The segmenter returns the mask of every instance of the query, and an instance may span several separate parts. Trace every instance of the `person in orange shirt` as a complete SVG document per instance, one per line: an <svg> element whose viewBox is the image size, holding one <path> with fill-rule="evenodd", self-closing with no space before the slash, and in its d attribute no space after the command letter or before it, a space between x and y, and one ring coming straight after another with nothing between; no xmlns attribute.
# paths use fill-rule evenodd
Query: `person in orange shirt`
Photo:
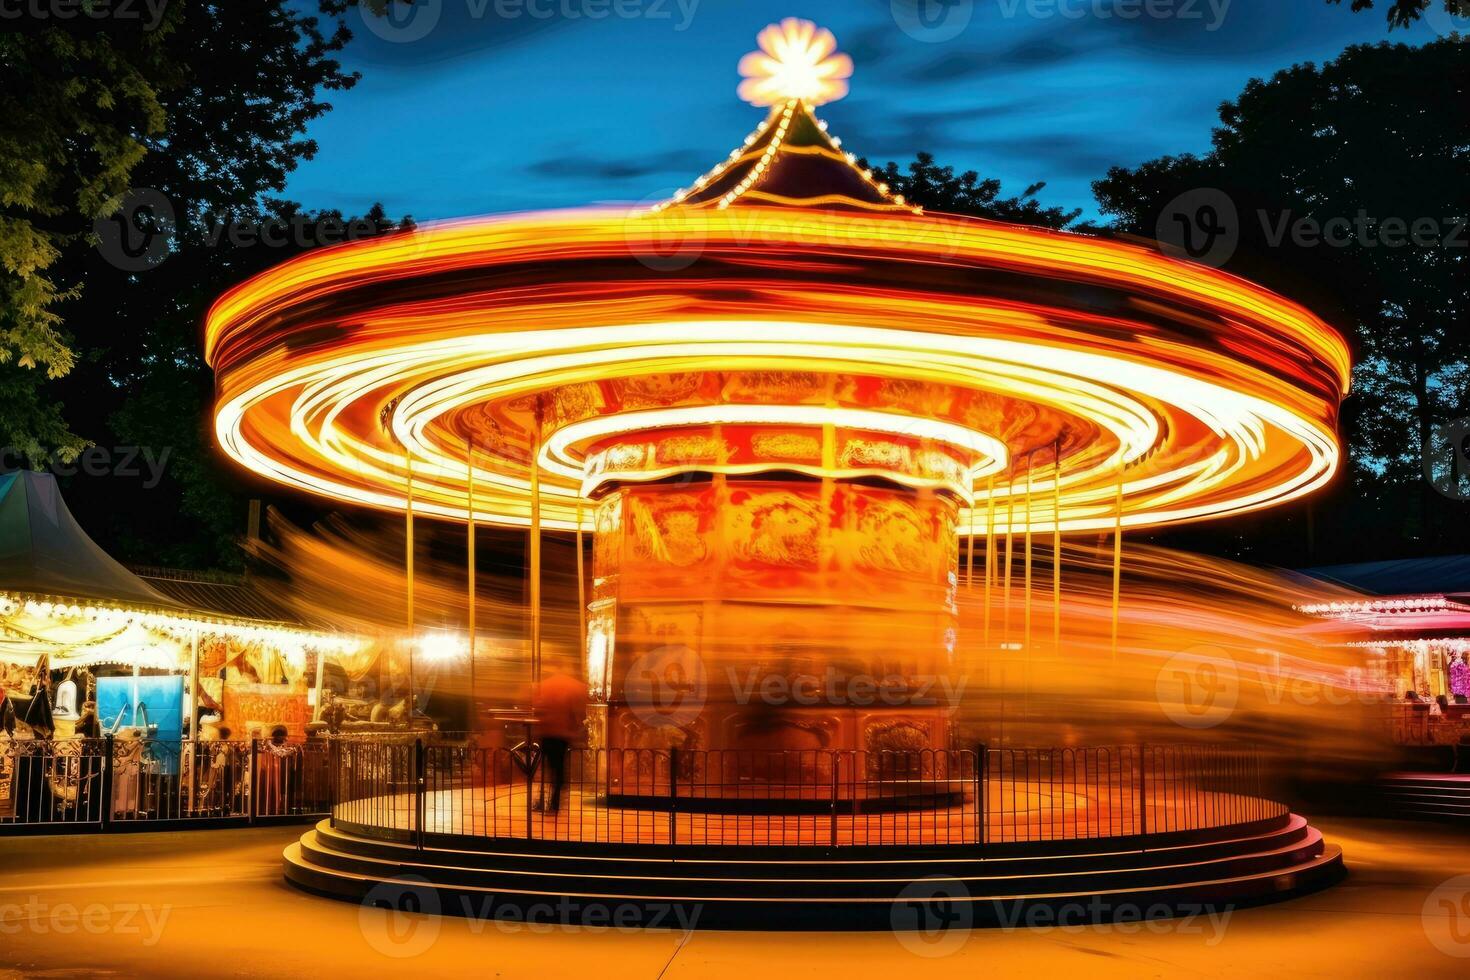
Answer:
<svg viewBox="0 0 1470 980"><path fill-rule="evenodd" d="M534 808L539 811L546 810L546 792L548 779L552 783L549 813L559 812L563 788L566 782L566 759L572 743L581 741L585 736L585 723L588 695L586 686L580 679L558 671L543 679L535 691L533 702L544 767L539 800Z"/></svg>

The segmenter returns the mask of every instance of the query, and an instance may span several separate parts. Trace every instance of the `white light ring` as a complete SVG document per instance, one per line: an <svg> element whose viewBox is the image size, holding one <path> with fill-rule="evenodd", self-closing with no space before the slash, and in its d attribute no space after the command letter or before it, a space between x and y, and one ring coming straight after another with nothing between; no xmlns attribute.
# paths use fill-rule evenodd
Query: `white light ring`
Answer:
<svg viewBox="0 0 1470 980"><path fill-rule="evenodd" d="M995 437L949 422L856 408L759 404L717 404L636 411L590 418L560 427L545 440L539 458L541 467L579 482L583 496L589 496L605 480L586 477L574 447L590 441L639 432L704 425L776 425L815 428L828 426L902 436L953 446L982 459L970 474L970 487L950 487L969 503L974 480L1005 470L1007 448ZM801 464L772 462L718 467L716 472L751 473L774 469L793 470L819 476L850 479L865 476L884 476L912 486L935 486L937 481L909 478L876 468L857 468L825 474L820 468ZM605 479L640 481L660 478L646 475L616 474ZM665 475L687 472L690 467L674 466Z"/></svg>
<svg viewBox="0 0 1470 980"><path fill-rule="evenodd" d="M1206 513L1196 509L1137 515L1124 514L1124 525L1159 523L1161 517L1176 520L1247 510L1305 492L1329 479L1337 464L1336 444L1326 427L1251 395L1224 389L1211 383L1147 365L1122 362L1127 371L1161 380L1177 395L1179 383L1195 387L1224 402L1249 406L1256 412L1255 423L1227 420L1226 428L1234 428L1237 435L1255 428L1258 440L1262 418L1297 437L1312 455L1312 465L1290 480L1263 491L1232 500L1219 501ZM331 369L334 361L330 360L299 366L232 397L221 408L217 429L227 452L246 463L300 485L378 506L402 508L402 496L358 488L305 472L282 461L273 460L249 447L241 431L244 404L254 404L302 379ZM1098 369L1119 359L1091 352L1065 351L992 338L968 338L948 336L930 338L957 347L1000 347L1033 364L1054 360L1059 355L1070 361L1089 361L1096 377L1116 373ZM424 360L423 344L411 348L376 353L394 361L400 377L406 358ZM1109 522L1101 520L1063 520L1063 530L1100 530ZM462 518L463 510L424 501L417 504L424 512ZM483 515L495 522L522 525L525 521L517 516L491 513ZM926 352L928 370L935 370L937 360L954 359L948 352ZM359 353L338 357L339 366L361 367L363 360ZM476 339L454 338L444 344L462 348ZM675 325L686 343L690 340L689 324ZM892 331L910 342L922 336L908 331ZM1181 411L1189 407L1163 397L1159 399ZM1049 484L1044 480L1034 484L1033 492L1043 492ZM875 328L844 328L840 331L883 332ZM971 351L957 360L962 364L977 352ZM494 339L503 345L506 336L498 335ZM660 327L656 324L640 326L644 330ZM544 343L546 332L538 332L538 339ZM602 332L605 328L576 328ZM789 336L784 325L774 326ZM976 531L973 518L968 532ZM813 329L811 324L799 325L806 330ZM393 473L381 473L383 477L393 478ZM462 475L464 467L461 462L457 468ZM870 344L867 356L874 356ZM1136 485L1128 484L1125 493ZM547 526L557 526L554 519ZM1032 529L1048 529L1043 525Z"/></svg>

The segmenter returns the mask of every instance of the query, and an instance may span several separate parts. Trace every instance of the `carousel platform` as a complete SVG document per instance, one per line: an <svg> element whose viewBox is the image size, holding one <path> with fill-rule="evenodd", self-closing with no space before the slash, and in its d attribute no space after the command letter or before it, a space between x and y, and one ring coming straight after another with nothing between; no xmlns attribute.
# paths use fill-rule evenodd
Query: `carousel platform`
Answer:
<svg viewBox="0 0 1470 980"><path fill-rule="evenodd" d="M322 896L408 911L594 925L695 923L706 928L862 930L1006 925L1042 906L1069 921L1156 918L1273 901L1328 886L1343 875L1342 855L1300 816L1286 813L1230 826L1144 834L1132 823L1103 835L1076 810L1065 824L1059 810L1038 811L1023 825L988 825L983 843L955 843L978 816L962 807L934 811L917 824L911 814L863 814L819 819L797 815L764 821L743 814L730 817L604 809L596 801L573 799L557 816L525 812L524 800L503 801L517 819L496 829L493 815L448 795L427 800L416 818L424 831L402 831L400 799L371 800L371 821L324 820L285 851L284 870L290 884ZM1150 815L1183 824L1189 814Z"/></svg>
<svg viewBox="0 0 1470 980"><path fill-rule="evenodd" d="M1389 814L1464 823L1470 822L1470 774L1406 772L1400 772L1383 776L1379 782L1380 798Z"/></svg>

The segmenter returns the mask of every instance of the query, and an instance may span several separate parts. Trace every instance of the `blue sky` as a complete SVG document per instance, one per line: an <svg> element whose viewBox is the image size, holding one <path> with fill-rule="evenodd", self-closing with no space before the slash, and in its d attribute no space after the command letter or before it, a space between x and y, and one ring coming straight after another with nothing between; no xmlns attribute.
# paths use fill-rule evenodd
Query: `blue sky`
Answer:
<svg viewBox="0 0 1470 980"><path fill-rule="evenodd" d="M1349 44L1387 40L1421 43L1432 35L1427 27L1388 33L1381 9L1358 14L1320 0L827 0L418 0L419 12L368 28L352 13L355 34L343 60L364 77L349 93L328 93L334 109L309 129L321 152L292 175L286 193L310 207L360 213L375 201L421 221L462 215L660 198L725 156L763 116L736 97L737 63L763 26L784 16L803 16L831 29L856 64L849 97L820 110L848 148L878 163L928 149L940 162L1001 178L1010 194L1045 179L1044 202L1093 210L1089 184L1113 164L1132 165L1163 154L1205 150L1220 101L1235 97L1247 80L1302 61L1328 61Z"/></svg>

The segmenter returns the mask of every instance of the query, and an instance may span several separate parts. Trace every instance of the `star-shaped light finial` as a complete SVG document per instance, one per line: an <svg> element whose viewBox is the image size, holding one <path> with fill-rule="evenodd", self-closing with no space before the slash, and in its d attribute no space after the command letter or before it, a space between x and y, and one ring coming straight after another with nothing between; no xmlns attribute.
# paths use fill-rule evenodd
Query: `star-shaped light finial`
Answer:
<svg viewBox="0 0 1470 980"><path fill-rule="evenodd" d="M836 52L836 41L830 30L817 28L811 21L788 18L764 28L757 37L760 49L741 58L738 69L743 78L738 90L739 97L757 106L769 106L793 100L802 100L812 107L837 100L847 95L853 64L849 55Z"/></svg>

